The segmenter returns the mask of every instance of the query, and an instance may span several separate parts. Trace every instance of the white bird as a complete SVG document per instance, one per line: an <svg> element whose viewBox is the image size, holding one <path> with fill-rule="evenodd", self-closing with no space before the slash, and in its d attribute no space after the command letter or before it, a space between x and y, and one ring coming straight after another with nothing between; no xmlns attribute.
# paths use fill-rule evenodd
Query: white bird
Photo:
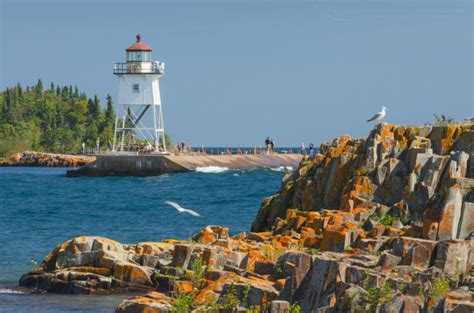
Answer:
<svg viewBox="0 0 474 313"><path fill-rule="evenodd" d="M30 262L34 265L37 265L38 264L37 261L36 261L32 259Z"/></svg>
<svg viewBox="0 0 474 313"><path fill-rule="evenodd" d="M369 122L374 121L376 122L380 121L385 117L387 108L385 106L381 106L381 111L377 113L372 117L365 122Z"/></svg>
<svg viewBox="0 0 474 313"><path fill-rule="evenodd" d="M186 209L182 207L178 204L174 202L170 201L166 201L164 202L172 206L180 213L187 213L194 216L200 217L201 215L198 213L190 209Z"/></svg>

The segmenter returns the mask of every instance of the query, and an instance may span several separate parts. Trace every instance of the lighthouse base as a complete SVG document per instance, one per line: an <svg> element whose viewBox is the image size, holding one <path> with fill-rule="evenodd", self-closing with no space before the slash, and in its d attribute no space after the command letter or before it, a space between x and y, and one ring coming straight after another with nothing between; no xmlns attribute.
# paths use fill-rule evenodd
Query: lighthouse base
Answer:
<svg viewBox="0 0 474 313"><path fill-rule="evenodd" d="M172 173L181 173L194 171L199 168L212 166L221 167L238 170L249 170L259 168L277 168L282 166L291 167L297 167L303 156L296 154L270 154L268 155L193 155L189 156L181 155L101 155L97 156L96 161L77 169L67 171L67 177L94 176L154 176Z"/></svg>

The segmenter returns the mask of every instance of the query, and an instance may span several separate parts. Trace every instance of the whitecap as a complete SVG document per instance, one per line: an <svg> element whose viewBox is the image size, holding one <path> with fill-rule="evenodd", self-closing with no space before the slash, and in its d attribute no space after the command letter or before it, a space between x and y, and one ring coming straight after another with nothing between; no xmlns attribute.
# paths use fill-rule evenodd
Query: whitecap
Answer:
<svg viewBox="0 0 474 313"><path fill-rule="evenodd" d="M197 172L208 173L220 173L229 170L229 168L227 167L212 166L209 166L205 167L198 167L194 170Z"/></svg>
<svg viewBox="0 0 474 313"><path fill-rule="evenodd" d="M293 167L289 166L278 166L280 167L271 168L272 171L284 172L288 171L292 171L293 169Z"/></svg>
<svg viewBox="0 0 474 313"><path fill-rule="evenodd" d="M0 294L21 294L25 293L25 292L18 290L11 289L7 288L0 288Z"/></svg>

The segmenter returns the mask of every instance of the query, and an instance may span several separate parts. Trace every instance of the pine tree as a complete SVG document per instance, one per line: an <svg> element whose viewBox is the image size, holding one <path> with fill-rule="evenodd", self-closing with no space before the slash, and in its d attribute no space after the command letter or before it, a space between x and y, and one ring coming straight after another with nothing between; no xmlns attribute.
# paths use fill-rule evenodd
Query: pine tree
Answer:
<svg viewBox="0 0 474 313"><path fill-rule="evenodd" d="M36 91L38 95L41 95L43 91L43 84L41 79L38 79L38 81L36 87Z"/></svg>
<svg viewBox="0 0 474 313"><path fill-rule="evenodd" d="M100 106L99 101L97 96L94 96L94 99L89 99L88 102L88 113L90 120L94 120L98 118L100 111Z"/></svg>
<svg viewBox="0 0 474 313"><path fill-rule="evenodd" d="M112 97L109 95L107 95L106 101L107 99L107 104L105 114L105 116L107 123L114 123L115 115L113 107Z"/></svg>

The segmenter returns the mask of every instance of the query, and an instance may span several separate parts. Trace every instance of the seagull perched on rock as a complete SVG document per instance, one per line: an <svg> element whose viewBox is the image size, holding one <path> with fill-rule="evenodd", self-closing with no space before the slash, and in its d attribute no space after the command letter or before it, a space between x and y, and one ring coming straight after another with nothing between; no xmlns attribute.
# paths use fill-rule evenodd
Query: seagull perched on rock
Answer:
<svg viewBox="0 0 474 313"><path fill-rule="evenodd" d="M381 106L381 111L377 113L372 117L365 122L369 122L373 121L377 122L380 121L385 117L386 113L387 112L385 112L387 108L385 106Z"/></svg>
<svg viewBox="0 0 474 313"><path fill-rule="evenodd" d="M178 204L174 202L170 201L166 201L164 202L172 206L180 213L187 213L194 216L200 217L201 215L198 213L190 209L186 209L182 207Z"/></svg>

